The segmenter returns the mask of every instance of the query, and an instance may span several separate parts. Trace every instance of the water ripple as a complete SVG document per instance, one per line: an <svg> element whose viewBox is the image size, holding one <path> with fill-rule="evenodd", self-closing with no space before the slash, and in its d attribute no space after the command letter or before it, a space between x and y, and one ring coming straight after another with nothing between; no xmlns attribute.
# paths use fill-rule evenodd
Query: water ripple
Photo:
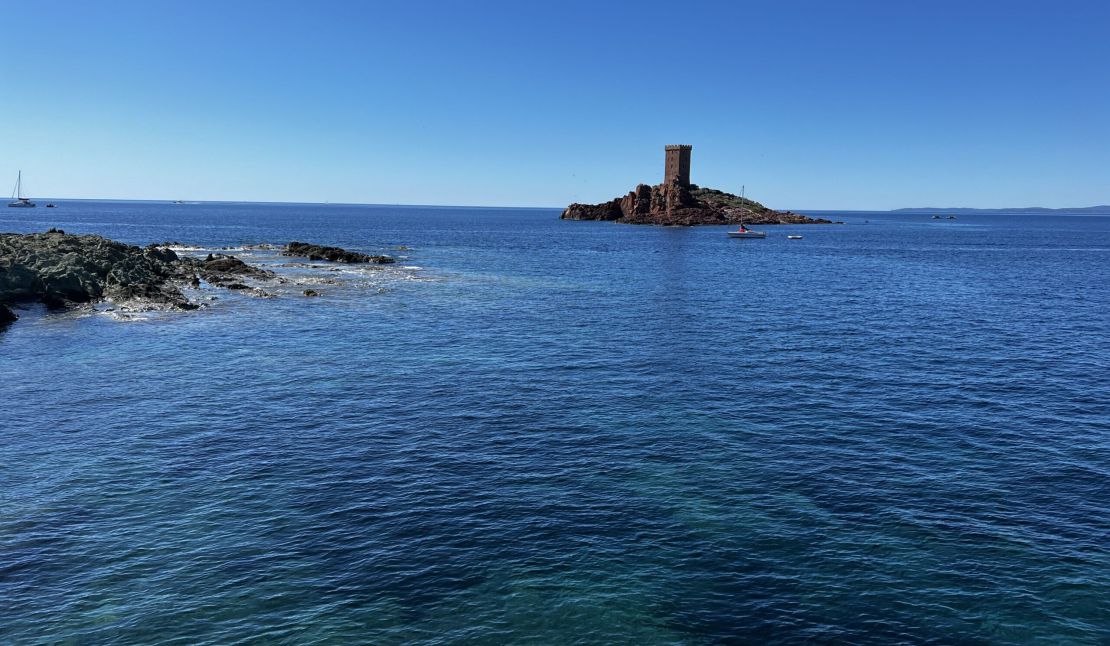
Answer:
<svg viewBox="0 0 1110 646"><path fill-rule="evenodd" d="M1102 218L965 218L970 227L948 227L868 214L869 225L807 230L804 244L786 244L786 227L759 245L735 245L716 228L681 230L561 222L545 212L251 205L90 205L67 208L66 230L98 232L139 244L170 239L201 247L305 239L373 252L405 244L414 270L366 276L368 289L335 288L322 299L231 299L196 313L123 325L109 319L32 311L0 337L5 423L0 426L0 640L11 643L230 644L287 643L1104 643L1109 633L1110 529L1110 281L1099 251L1110 247L1110 224Z"/></svg>

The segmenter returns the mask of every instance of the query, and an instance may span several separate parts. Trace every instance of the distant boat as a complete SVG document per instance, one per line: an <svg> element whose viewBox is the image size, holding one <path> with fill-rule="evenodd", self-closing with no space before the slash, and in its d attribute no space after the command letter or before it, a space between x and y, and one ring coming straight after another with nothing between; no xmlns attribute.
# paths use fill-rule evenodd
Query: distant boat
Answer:
<svg viewBox="0 0 1110 646"><path fill-rule="evenodd" d="M738 231L728 231L728 238L757 239L762 239L766 237L766 233L761 231L757 231L746 228L743 223L744 197L745 187L742 185L741 198L740 222Z"/></svg>
<svg viewBox="0 0 1110 646"><path fill-rule="evenodd" d="M789 235L788 234L787 239L795 240L798 240L802 239L802 235Z"/></svg>
<svg viewBox="0 0 1110 646"><path fill-rule="evenodd" d="M56 206L55 204L51 203L47 203L45 206L45 208L55 208Z"/></svg>
<svg viewBox="0 0 1110 646"><path fill-rule="evenodd" d="M178 205L184 204L185 203L181 200L175 200L171 203Z"/></svg>
<svg viewBox="0 0 1110 646"><path fill-rule="evenodd" d="M932 219L941 219L941 216L939 215L934 215L933 214Z"/></svg>
<svg viewBox="0 0 1110 646"><path fill-rule="evenodd" d="M957 219L955 215L949 215L946 219L953 220Z"/></svg>
<svg viewBox="0 0 1110 646"><path fill-rule="evenodd" d="M22 208L32 208L37 205L29 199L22 196L21 177L21 171L19 171L17 177L17 183L14 191L13 192L13 201L8 204L9 207Z"/></svg>

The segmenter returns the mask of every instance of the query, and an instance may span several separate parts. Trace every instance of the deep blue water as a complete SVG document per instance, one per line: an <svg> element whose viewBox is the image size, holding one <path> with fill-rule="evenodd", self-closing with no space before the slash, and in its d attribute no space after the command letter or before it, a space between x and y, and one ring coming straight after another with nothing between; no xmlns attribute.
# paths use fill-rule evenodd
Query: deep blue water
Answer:
<svg viewBox="0 0 1110 646"><path fill-rule="evenodd" d="M119 320L109 314L30 311L0 336L0 640L19 644L478 643L592 644L827 643L1110 643L1110 217L969 216L936 222L923 215L845 214L842 227L769 227L766 241L728 240L720 227L677 229L559 221L557 211L379 207L65 202L57 209L0 213L0 230L91 232L139 244L169 239L202 246L304 240L402 256L402 267L321 287L323 297L261 299L224 294L202 311Z"/></svg>

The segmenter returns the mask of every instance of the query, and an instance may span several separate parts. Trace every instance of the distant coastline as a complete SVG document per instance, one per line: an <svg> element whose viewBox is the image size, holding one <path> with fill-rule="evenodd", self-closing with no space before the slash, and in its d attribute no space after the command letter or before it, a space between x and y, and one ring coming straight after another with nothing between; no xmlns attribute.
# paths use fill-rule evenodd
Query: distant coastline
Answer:
<svg viewBox="0 0 1110 646"><path fill-rule="evenodd" d="M1026 207L988 209L960 207L917 207L894 209L890 213L909 214L932 214L936 213L953 214L967 214L1032 215L1110 215L1110 205L1098 205L1098 206L1066 208Z"/></svg>
<svg viewBox="0 0 1110 646"><path fill-rule="evenodd" d="M852 208L789 208L782 212L800 214L834 214L855 213L928 215L940 214L1049 215L1110 215L1110 205L1095 205L1097 206L1052 208L1046 207L983 208L955 207L908 207L889 210ZM183 201L182 206L260 205L331 207L356 207L416 209L530 210L540 212L562 212L566 207L556 206L469 205L400 203L379 203L235 200L198 199ZM160 205L174 203L173 199L127 198L39 197L35 200L58 203L62 207L64 202L79 202Z"/></svg>
<svg viewBox="0 0 1110 646"><path fill-rule="evenodd" d="M270 205L289 206L333 207L376 207L426 209L483 209L554 211L562 211L564 207L558 206L522 206L504 205L458 204L377 203L290 201L270 200L266 201L252 200L198 199L178 201L172 199L154 198L93 198L71 197L36 197L35 200L54 202L60 204L64 202L84 202L130 204L152 204L156 205L175 204L181 206L253 205L266 206Z"/></svg>

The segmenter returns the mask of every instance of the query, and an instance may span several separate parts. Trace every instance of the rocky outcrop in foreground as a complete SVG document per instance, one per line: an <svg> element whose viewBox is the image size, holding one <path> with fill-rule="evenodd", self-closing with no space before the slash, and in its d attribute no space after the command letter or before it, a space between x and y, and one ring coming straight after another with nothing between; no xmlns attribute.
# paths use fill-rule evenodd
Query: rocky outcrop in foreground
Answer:
<svg viewBox="0 0 1110 646"><path fill-rule="evenodd" d="M571 204L561 215L561 219L578 220L602 220L622 223L685 226L713 224L724 225L741 223L759 225L776 224L825 224L833 222L825 219L815 219L787 211L772 210L757 202L713 189L702 188L695 185L685 186L677 182L652 186L641 184L626 195L601 204Z"/></svg>
<svg viewBox="0 0 1110 646"><path fill-rule="evenodd" d="M370 255L356 252L348 251L338 247L323 246L294 241L287 244L285 248L281 253L286 256L304 257L314 261L323 260L345 263L369 263L386 264L395 262L393 257L381 255Z"/></svg>
<svg viewBox="0 0 1110 646"><path fill-rule="evenodd" d="M0 234L0 303L41 302L53 307L107 300L118 302L137 301L169 309L195 309L175 283L185 278L190 269L172 250L154 247L140 248L92 235L69 235L56 230L40 234Z"/></svg>
<svg viewBox="0 0 1110 646"><path fill-rule="evenodd" d="M285 281L274 272L247 264L235 256L219 253L205 257L181 256L163 245L152 245L144 248L110 240L97 235L72 235L53 229L46 233L26 234L0 234L0 328L18 319L8 305L36 302L55 308L109 300L127 310L189 310L198 308L181 290L186 287L200 287L203 281L213 286L231 290L248 290L257 296L271 296L248 282ZM368 256L333 247L322 247L305 243L291 243L286 250L296 249L312 259L345 262L394 262L389 256Z"/></svg>

